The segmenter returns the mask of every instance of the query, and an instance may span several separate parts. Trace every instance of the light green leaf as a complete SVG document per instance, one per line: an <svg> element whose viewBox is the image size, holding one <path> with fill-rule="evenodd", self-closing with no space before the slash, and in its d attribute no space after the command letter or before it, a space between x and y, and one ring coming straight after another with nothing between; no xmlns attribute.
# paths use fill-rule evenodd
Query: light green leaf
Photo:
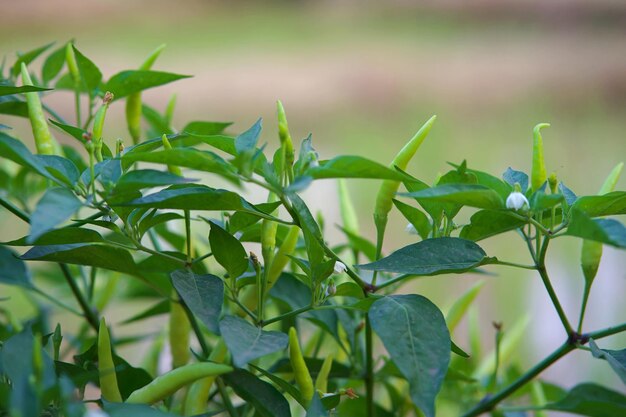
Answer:
<svg viewBox="0 0 626 417"><path fill-rule="evenodd" d="M565 234L603 243L611 245L620 248L626 248L626 227L618 221L613 219L593 219L582 211L572 208L569 225Z"/></svg>
<svg viewBox="0 0 626 417"><path fill-rule="evenodd" d="M199 121L194 121L187 124L182 130L182 132L195 135L217 135L221 134L224 130L232 124L232 122L221 122Z"/></svg>
<svg viewBox="0 0 626 417"><path fill-rule="evenodd" d="M615 191L608 194L579 197L572 206L572 209L577 209L592 217L626 214L626 191Z"/></svg>
<svg viewBox="0 0 626 417"><path fill-rule="evenodd" d="M0 96L3 96L17 94L32 92L36 92L52 90L49 88L25 85L27 86L10 86L0 85Z"/></svg>
<svg viewBox="0 0 626 417"><path fill-rule="evenodd" d="M308 168L303 175L309 176L315 179L342 178L359 178L382 179L387 179L400 181L407 180L407 176L398 171L363 157L347 155L336 157L330 160L320 161L319 166Z"/></svg>
<svg viewBox="0 0 626 417"><path fill-rule="evenodd" d="M419 201L447 203L486 209L496 209L503 208L504 204L502 199L497 192L483 185L473 184L446 184L410 193L402 193L398 195L413 197Z"/></svg>
<svg viewBox="0 0 626 417"><path fill-rule="evenodd" d="M135 191L145 188L149 188L167 185L178 184L182 184L193 181L192 179L187 179L166 171L161 171L150 169L145 169L141 170L135 170L127 172L120 177L117 182L113 191L114 193L119 194Z"/></svg>
<svg viewBox="0 0 626 417"><path fill-rule="evenodd" d="M104 90L111 92L114 96L114 100L120 99L134 93L182 79L191 77L190 76L157 71L127 70L118 73L111 77L104 87Z"/></svg>

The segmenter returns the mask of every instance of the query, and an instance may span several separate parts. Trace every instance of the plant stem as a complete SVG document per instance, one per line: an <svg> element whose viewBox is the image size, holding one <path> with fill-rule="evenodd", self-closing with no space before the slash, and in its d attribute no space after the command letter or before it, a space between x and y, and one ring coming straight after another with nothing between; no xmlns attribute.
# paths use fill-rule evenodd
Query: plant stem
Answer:
<svg viewBox="0 0 626 417"><path fill-rule="evenodd" d="M237 417L238 415L226 391L226 388L221 378L218 377L216 380L219 392L225 407L230 417Z"/></svg>
<svg viewBox="0 0 626 417"><path fill-rule="evenodd" d="M184 308L192 328L200 346L202 350L204 358L208 358L210 354L210 349L209 349L205 338L203 334L195 317L187 305L183 302L180 303Z"/></svg>
<svg viewBox="0 0 626 417"><path fill-rule="evenodd" d="M276 322L301 314L314 309L312 305L303 307L275 317L265 320L259 322L260 326L263 327Z"/></svg>
<svg viewBox="0 0 626 417"><path fill-rule="evenodd" d="M367 417L375 417L374 396L374 383L373 360L373 334L370 321L368 316L366 313L365 330L366 356L366 373L365 377L366 391L366 413Z"/></svg>
<svg viewBox="0 0 626 417"><path fill-rule="evenodd" d="M501 265L514 267L524 269L533 270L537 270L537 267L534 265L527 265L510 262L498 260L496 260L492 263L496 265Z"/></svg>
<svg viewBox="0 0 626 417"><path fill-rule="evenodd" d="M0 204L8 210L13 214L22 220L27 223L30 223L30 217L23 211L8 200L2 197L0 197Z"/></svg>
<svg viewBox="0 0 626 417"><path fill-rule="evenodd" d="M191 264L192 260L192 246L191 233L191 229L190 210L184 210L185 225L186 235L187 260L187 264Z"/></svg>
<svg viewBox="0 0 626 417"><path fill-rule="evenodd" d="M192 264L194 264L200 262L209 257L212 256L212 252L210 252L204 255L199 257L192 260Z"/></svg>
<svg viewBox="0 0 626 417"><path fill-rule="evenodd" d="M41 296L51 302L71 313L82 317L82 313L67 305L63 303L53 296L40 289L35 287L29 288L35 293Z"/></svg>
<svg viewBox="0 0 626 417"><path fill-rule="evenodd" d="M92 310L84 296L78 287L74 279L71 274L67 265L62 263L58 263L66 281L70 288L74 296L78 302L85 317L88 322L94 330L98 331L99 327L99 319L94 311Z"/></svg>
<svg viewBox="0 0 626 417"><path fill-rule="evenodd" d="M582 330L585 314L589 296L590 292L590 288L591 286L586 283L584 289L583 297L582 299L579 319L577 328L577 332L581 334Z"/></svg>
<svg viewBox="0 0 626 417"><path fill-rule="evenodd" d="M610 327L592 332L587 333L583 335L589 338L598 339L602 338L626 331L626 323L622 323L622 324Z"/></svg>

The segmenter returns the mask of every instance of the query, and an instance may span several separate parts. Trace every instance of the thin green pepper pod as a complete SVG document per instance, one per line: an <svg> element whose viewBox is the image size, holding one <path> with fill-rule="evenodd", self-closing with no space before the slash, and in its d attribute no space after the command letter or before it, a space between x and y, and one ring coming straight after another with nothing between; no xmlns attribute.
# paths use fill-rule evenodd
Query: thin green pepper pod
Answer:
<svg viewBox="0 0 626 417"><path fill-rule="evenodd" d="M270 266L266 284L266 290L269 291L273 286L290 260L290 257L294 252L297 245L299 233L299 228L296 226L290 226L287 234L281 245L276 253Z"/></svg>
<svg viewBox="0 0 626 417"><path fill-rule="evenodd" d="M346 181L343 179L339 179L338 183L338 187L340 207L340 211L344 229L352 234L359 235L359 230L358 217L346 185Z"/></svg>
<svg viewBox="0 0 626 417"><path fill-rule="evenodd" d="M322 393L326 393L328 388L327 386L328 382L328 377L330 373L334 359L334 355L331 353L325 357L315 382L315 387L317 391L321 391Z"/></svg>
<svg viewBox="0 0 626 417"><path fill-rule="evenodd" d="M81 81L80 71L79 71L74 51L73 45L70 41L66 45L65 53L66 63L71 77L75 85L79 84Z"/></svg>
<svg viewBox="0 0 626 417"><path fill-rule="evenodd" d="M295 154L292 139L290 134L285 111L282 103L279 99L277 103L278 127L279 137L283 154L284 168L287 172L289 180L293 180L293 165L295 158Z"/></svg>
<svg viewBox="0 0 626 417"><path fill-rule="evenodd" d="M169 172L175 175L181 176L182 177L183 175L181 170L180 167L172 165L167 165L168 169ZM166 134L162 134L162 142L165 150L171 150L172 148L171 144L168 139Z"/></svg>
<svg viewBox="0 0 626 417"><path fill-rule="evenodd" d="M201 414L207 411L207 403L211 389L215 381L216 377L212 376L195 381L190 387L186 395L184 405L184 416L192 416ZM209 356L209 360L216 363L223 363L227 355L227 348L223 340L221 338Z"/></svg>
<svg viewBox="0 0 626 417"><path fill-rule="evenodd" d="M392 201L400 185L400 181L388 180L384 180L377 194L374 212L374 219L377 230L377 258L380 257L384 233L388 218L388 214L391 210L393 205ZM392 161L390 166L393 170L396 165L400 169L405 170L409 162L425 139L429 133L436 119L436 115L430 118L401 150Z"/></svg>
<svg viewBox="0 0 626 417"><path fill-rule="evenodd" d="M170 303L169 328L169 340L172 359L172 367L177 368L182 366L189 362L190 357L189 338L191 327L185 308L181 304L177 293L174 289Z"/></svg>
<svg viewBox="0 0 626 417"><path fill-rule="evenodd" d="M556 172L552 172L548 178L548 182L550 190L552 194L556 194L558 191L558 181Z"/></svg>
<svg viewBox="0 0 626 417"><path fill-rule="evenodd" d="M115 370L115 366L113 361L109 334L104 317L101 317L98 335L98 365L100 385L102 398L108 401L115 402L122 402L122 398L119 389Z"/></svg>
<svg viewBox="0 0 626 417"><path fill-rule="evenodd" d="M293 369L296 383L300 389L303 398L307 403L310 402L315 392L313 382L301 351L295 327L291 327L289 331L289 356L292 368Z"/></svg>
<svg viewBox="0 0 626 417"><path fill-rule="evenodd" d="M101 106L96 113L94 118L93 129L93 137L95 149L95 155L98 162L102 162L102 152L103 140L102 136L106 114L108 109L109 105L114 98L113 94L107 91L103 97L103 101Z"/></svg>
<svg viewBox="0 0 626 417"><path fill-rule="evenodd" d="M531 183L532 190L535 191L541 187L547 179L547 175L546 171L544 157L543 140L540 130L546 127L550 127L550 123L540 123L535 126L533 130L533 156L532 160Z"/></svg>
<svg viewBox="0 0 626 417"><path fill-rule="evenodd" d="M60 155L60 147L51 133L48 127L47 120L44 114L40 98L37 92L24 93L26 97L29 117L37 151L38 154L55 155ZM21 63L21 73L23 85L28 86L33 85L30 75L25 64Z"/></svg>
<svg viewBox="0 0 626 417"><path fill-rule="evenodd" d="M173 370L156 378L149 384L133 392L126 401L128 403L134 403L153 404L169 396L181 388L202 378L218 376L227 373L232 372L233 368L227 365L206 362L189 364Z"/></svg>
<svg viewBox="0 0 626 417"><path fill-rule="evenodd" d="M126 117L128 129L134 144L137 144L141 136L141 122L142 108L141 91L127 96L126 101ZM150 70L152 66L166 45L163 44L156 48L140 67L139 70L144 70L142 71Z"/></svg>

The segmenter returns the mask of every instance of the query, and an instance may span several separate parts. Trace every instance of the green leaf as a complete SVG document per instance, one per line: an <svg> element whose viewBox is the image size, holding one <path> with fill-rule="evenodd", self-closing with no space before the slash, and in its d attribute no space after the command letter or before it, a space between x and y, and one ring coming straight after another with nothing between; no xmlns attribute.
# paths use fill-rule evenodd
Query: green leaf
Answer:
<svg viewBox="0 0 626 417"><path fill-rule="evenodd" d="M113 403L103 401L103 406L104 410L109 417L126 417L130 416L137 417L176 417L176 415L153 408L151 406L143 404Z"/></svg>
<svg viewBox="0 0 626 417"><path fill-rule="evenodd" d="M363 253L366 258L373 261L376 256L376 247L374 243L363 237L359 235L353 233L349 231L342 227L339 227L342 232L346 235L350 243L351 248L359 251Z"/></svg>
<svg viewBox="0 0 626 417"><path fill-rule="evenodd" d="M220 331L228 348L232 355L234 365L239 368L243 367L249 362L260 357L285 349L288 344L288 336L282 332L272 331L265 331L238 317L226 315L219 323Z"/></svg>
<svg viewBox="0 0 626 417"><path fill-rule="evenodd" d="M8 86L0 85L0 96L3 96L17 94L32 92L36 92L52 90L53 89L48 88L33 86Z"/></svg>
<svg viewBox="0 0 626 417"><path fill-rule="evenodd" d="M175 184L182 184L194 181L191 179L187 179L166 171L161 171L149 169L148 169L130 171L122 175L117 182L113 191L114 193L119 194L136 191L145 188L149 188Z"/></svg>
<svg viewBox="0 0 626 417"><path fill-rule="evenodd" d="M556 402L545 405L544 409L572 413L592 417L613 417L626 415L626 396L620 393L592 383L584 383L576 386L567 393L566 397Z"/></svg>
<svg viewBox="0 0 626 417"><path fill-rule="evenodd" d="M419 201L447 203L486 209L496 209L503 208L504 204L502 199L497 192L483 185L473 184L446 184L410 193L402 193L399 195L413 197Z"/></svg>
<svg viewBox="0 0 626 417"><path fill-rule="evenodd" d="M114 96L114 100L120 99L134 93L140 92L144 90L166 84L178 80L191 77L190 76L164 72L155 71L133 70L127 70L118 73L111 77L104 87L104 91L110 91Z"/></svg>
<svg viewBox="0 0 626 417"><path fill-rule="evenodd" d="M15 62L11 69L11 75L14 79L20 74L21 68L21 64L23 63L28 66L34 60L40 55L51 47L55 43L53 42L46 45L39 47L27 52L22 54L18 54L18 58Z"/></svg>
<svg viewBox="0 0 626 417"><path fill-rule="evenodd" d="M449 332L442 314L436 306L426 298L418 295L398 295L383 297L377 300L371 307L368 314L373 330L378 334L394 362L409 382L411 398L414 404L428 417L435 417L435 398L440 389L447 371L450 359L451 343Z"/></svg>
<svg viewBox="0 0 626 417"><path fill-rule="evenodd" d="M306 170L303 175L309 176L315 179L344 178L358 178L381 179L397 180L398 181L407 180L407 176L401 172L388 167L363 157L346 155L348 156L339 156L327 161L320 161L319 166L312 167Z"/></svg>
<svg viewBox="0 0 626 417"><path fill-rule="evenodd" d="M246 131L239 135L235 139L235 149L238 154L242 154L247 152L254 151L260 134L262 129L262 119L258 119L253 126Z"/></svg>
<svg viewBox="0 0 626 417"><path fill-rule="evenodd" d="M84 91L88 92L92 97L94 92L98 87L102 79L102 74L98 67L89 59L85 56L73 45L74 52L78 69L80 73Z"/></svg>
<svg viewBox="0 0 626 417"><path fill-rule="evenodd" d="M15 285L27 288L33 287L32 286L30 275L24 262L11 250L3 246L0 246L0 283L10 285Z"/></svg>
<svg viewBox="0 0 626 417"><path fill-rule="evenodd" d="M539 190L532 195L530 199L530 208L535 212L547 210L552 208L565 201L563 195L559 194L547 194L544 192Z"/></svg>
<svg viewBox="0 0 626 417"><path fill-rule="evenodd" d="M70 188L74 188L79 178L79 172L77 168L71 160L55 155L34 155L34 158L40 162L51 176L59 182Z"/></svg>
<svg viewBox="0 0 626 417"><path fill-rule="evenodd" d="M87 133L86 131L81 128L69 125L63 124L52 119L49 119L50 123L58 127L63 131L70 135L72 137L79 141L79 142L84 144L85 142L83 135Z"/></svg>
<svg viewBox="0 0 626 417"><path fill-rule="evenodd" d="M498 178L492 175L482 171L471 169L466 168L465 171L466 172L473 175L477 179L477 184L485 186L492 189L498 193L503 199L506 199L512 190L512 186ZM458 169L463 165L449 164Z"/></svg>
<svg viewBox="0 0 626 417"><path fill-rule="evenodd" d="M309 261L312 265L322 263L324 256L324 250L320 243L323 239L320 229L305 203L297 194L291 194L288 196L291 201L294 210L299 222L299 226L302 228Z"/></svg>
<svg viewBox="0 0 626 417"><path fill-rule="evenodd" d="M182 132L194 135L217 135L221 134L224 130L232 124L232 122L221 122L199 121L192 121L187 124L182 130Z"/></svg>
<svg viewBox="0 0 626 417"><path fill-rule="evenodd" d="M47 171L43 165L41 160L31 153L22 142L7 135L1 132L0 133L0 155L4 158L8 159L20 165L28 168L36 172L45 177L56 181L52 175Z"/></svg>
<svg viewBox="0 0 626 417"><path fill-rule="evenodd" d="M257 216L248 213L242 212L237 212L230 216L228 230L232 233L242 230L257 223L261 219ZM281 205L281 201L275 201L277 202L263 203L255 205L256 208L270 215Z"/></svg>
<svg viewBox="0 0 626 417"><path fill-rule="evenodd" d="M293 398L301 405L305 408L307 402L303 399L301 394L295 385L279 377L273 373L251 364L248 365L260 373L271 381L282 390L287 393Z"/></svg>
<svg viewBox="0 0 626 417"><path fill-rule="evenodd" d="M448 273L461 273L492 262L492 258L487 257L482 248L473 242L461 238L443 237L444 238L429 239L409 245L394 252L390 255L375 262L357 266L362 269L416 275L434 275Z"/></svg>
<svg viewBox="0 0 626 417"><path fill-rule="evenodd" d="M44 84L48 84L53 78L57 76L62 69L65 63L66 55L65 49L67 48L63 45L48 55L42 67L42 80Z"/></svg>
<svg viewBox="0 0 626 417"><path fill-rule="evenodd" d="M417 232L422 239L427 239L430 233L431 229L430 222L428 218L422 211L417 208L404 203L397 200L393 198L393 202L396 207L402 214L415 228Z"/></svg>
<svg viewBox="0 0 626 417"><path fill-rule="evenodd" d="M582 211L572 208L570 222L565 234L599 242L614 246L620 248L626 248L626 227L618 221L613 219L593 219Z"/></svg>
<svg viewBox="0 0 626 417"><path fill-rule="evenodd" d="M244 370L236 370L222 377L225 382L234 389L235 393L245 401L253 406L260 417L291 417L291 414L288 401L272 385L258 378L249 372Z"/></svg>
<svg viewBox="0 0 626 417"><path fill-rule="evenodd" d="M523 172L514 170L509 167L503 174L503 178L509 185L514 186L516 182L520 185L522 193L526 193L529 183L529 178L527 174Z"/></svg>
<svg viewBox="0 0 626 417"><path fill-rule="evenodd" d="M82 202L68 189L56 187L48 189L39 201L31 218L30 234L27 240L30 244L46 232L54 228L68 219L82 206Z"/></svg>
<svg viewBox="0 0 626 417"><path fill-rule="evenodd" d="M157 110L145 104L142 104L142 114L143 116L149 124L152 129L152 131L148 134L156 136L160 136L164 134L168 134L169 135L174 133L168 123L168 122L164 116L160 114Z"/></svg>
<svg viewBox="0 0 626 417"><path fill-rule="evenodd" d="M249 265L247 252L242 245L237 239L214 222L210 222L210 227L209 240L213 256L220 265L225 268L231 278L236 278L243 274L247 270Z"/></svg>
<svg viewBox="0 0 626 417"><path fill-rule="evenodd" d="M477 282L462 295L457 299L448 311L446 318L447 325L450 332L453 332L456 327L461 320L476 297L484 284L483 280Z"/></svg>
<svg viewBox="0 0 626 417"><path fill-rule="evenodd" d="M51 261L55 262L91 266L126 273L133 275L140 275L140 272L135 264L131 255L127 250L115 247L99 244L78 243L76 244L35 246L24 254L20 259L29 260Z"/></svg>
<svg viewBox="0 0 626 417"><path fill-rule="evenodd" d="M626 191L616 191L602 195L586 196L578 198L572 206L572 209L576 209L581 211L592 217L626 214Z"/></svg>
<svg viewBox="0 0 626 417"><path fill-rule="evenodd" d="M235 169L219 156L212 152L188 148L177 148L175 149L165 150L154 152L140 152L127 154L122 157L122 161L129 164L138 161L158 163L194 169L200 171L210 172L218 174L230 179L236 179Z"/></svg>
<svg viewBox="0 0 626 417"><path fill-rule="evenodd" d="M626 349L618 350L620 351L601 349L599 348L593 339L590 339L589 343L592 353L595 358L601 359L605 359L609 364L614 371L620 378L625 385L626 383Z"/></svg>
<svg viewBox="0 0 626 417"><path fill-rule="evenodd" d="M482 210L473 214L470 219L470 224L464 226L460 233L460 237L468 240L477 241L520 228L527 223L525 221L514 217L504 211L490 210Z"/></svg>
<svg viewBox="0 0 626 417"><path fill-rule="evenodd" d="M324 406L318 394L314 393L311 403L307 410L306 417L328 417L329 413Z"/></svg>
<svg viewBox="0 0 626 417"><path fill-rule="evenodd" d="M241 211L256 215L262 218L274 220L274 218L258 209L253 205L242 198L237 193L221 189L214 189L206 186L198 185L192 185L188 186L175 186L119 205L135 207L147 207L168 209L222 211L234 210L235 211Z"/></svg>
<svg viewBox="0 0 626 417"><path fill-rule="evenodd" d="M207 327L211 332L218 333L219 329L218 323L221 312L224 299L224 285L222 281L219 277L210 274L202 275L198 275L188 270L176 270L171 275L172 283L181 297L189 308Z"/></svg>

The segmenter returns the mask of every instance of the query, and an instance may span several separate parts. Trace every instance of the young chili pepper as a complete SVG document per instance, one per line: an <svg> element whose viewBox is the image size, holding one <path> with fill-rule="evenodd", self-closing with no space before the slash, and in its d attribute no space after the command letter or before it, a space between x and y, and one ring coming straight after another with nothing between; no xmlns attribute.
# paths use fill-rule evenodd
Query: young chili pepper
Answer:
<svg viewBox="0 0 626 417"><path fill-rule="evenodd" d="M29 92L25 94L27 103L29 118L38 154L57 155L61 154L60 147L51 133L48 127L47 120L44 114L40 98L37 92ZM33 85L30 75L25 64L21 63L21 73L23 85L28 86Z"/></svg>
<svg viewBox="0 0 626 417"><path fill-rule="evenodd" d="M540 123L535 126L533 130L533 153L531 177L531 186L533 191L538 190L544 183L547 179L547 174L545 166L544 155L543 140L540 131L546 127L550 127L550 124L546 123Z"/></svg>
<svg viewBox="0 0 626 417"><path fill-rule="evenodd" d="M172 359L172 367L177 368L186 364L190 359L189 336L191 330L191 326L186 313L185 309L181 304L177 292L174 290L172 294L172 299L170 302L169 329L169 340Z"/></svg>
<svg viewBox="0 0 626 417"><path fill-rule="evenodd" d="M106 115L109 105L114 98L113 94L107 91L103 97L103 101L101 106L96 113L94 118L93 131L93 137L95 149L95 155L98 162L102 162L103 158L102 155L102 151L103 141L102 134Z"/></svg>
<svg viewBox="0 0 626 417"><path fill-rule="evenodd" d="M317 391L321 391L322 393L326 393L328 388L327 386L328 382L328 377L330 373L334 359L334 355L332 353L325 357L315 382L315 387Z"/></svg>
<svg viewBox="0 0 626 417"><path fill-rule="evenodd" d="M214 384L216 377L212 376L195 381L190 387L186 395L184 406L184 416L192 416L201 414L207 411L207 403L212 385ZM223 363L227 355L228 351L223 339L221 338L209 356L209 360L216 363Z"/></svg>
<svg viewBox="0 0 626 417"><path fill-rule="evenodd" d="M295 378L296 383L300 389L303 399L308 403L312 398L315 392L313 382L301 351L295 327L291 327L289 331L289 356Z"/></svg>
<svg viewBox="0 0 626 417"><path fill-rule="evenodd" d="M175 175L182 176L183 176L182 172L180 168L180 167L173 165L167 165L168 169L169 172ZM162 134L162 140L163 146L165 150L169 150L173 149L166 134Z"/></svg>
<svg viewBox="0 0 626 417"><path fill-rule="evenodd" d="M122 402L122 398L119 389L112 354L109 334L104 317L101 317L98 335L98 366L101 392L102 398L108 401L117 402Z"/></svg>

